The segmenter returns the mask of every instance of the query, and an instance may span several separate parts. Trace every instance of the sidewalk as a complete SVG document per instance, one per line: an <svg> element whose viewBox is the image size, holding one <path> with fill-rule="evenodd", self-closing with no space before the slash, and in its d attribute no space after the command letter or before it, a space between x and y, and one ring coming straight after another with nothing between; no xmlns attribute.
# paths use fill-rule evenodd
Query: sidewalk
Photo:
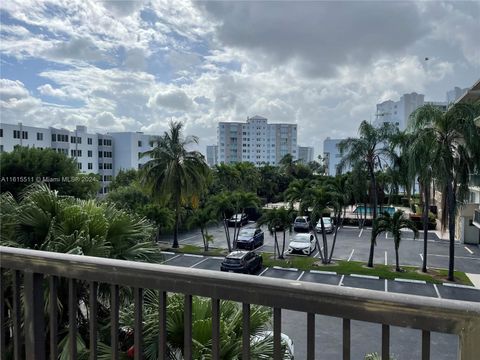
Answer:
<svg viewBox="0 0 480 360"><path fill-rule="evenodd" d="M476 288L480 288L480 274L476 274L466 273L466 274L470 280Z"/></svg>

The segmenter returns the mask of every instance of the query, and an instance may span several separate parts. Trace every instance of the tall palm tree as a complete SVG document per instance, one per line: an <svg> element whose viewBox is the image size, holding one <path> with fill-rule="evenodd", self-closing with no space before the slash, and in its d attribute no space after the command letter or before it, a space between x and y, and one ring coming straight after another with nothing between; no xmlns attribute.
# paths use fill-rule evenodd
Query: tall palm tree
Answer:
<svg viewBox="0 0 480 360"><path fill-rule="evenodd" d="M210 206L206 206L196 209L195 208L189 217L188 225L199 228L201 233L204 247L204 251L209 251L209 243L213 241L213 236L208 233L208 226L216 223L216 218L214 209Z"/></svg>
<svg viewBox="0 0 480 360"><path fill-rule="evenodd" d="M372 214L374 220L377 216L377 208L378 204L377 193L377 185L375 173L376 169L379 169L391 159L392 155L392 150L388 142L398 130L392 123L385 123L380 127L375 127L364 120L359 126L359 138L347 138L339 143L339 147L342 158L340 165L342 167L349 165L353 167L359 166L367 170L371 181L371 196L373 204ZM368 267L373 267L374 248L375 240L372 233Z"/></svg>
<svg viewBox="0 0 480 360"><path fill-rule="evenodd" d="M299 215L303 215L305 211L305 204L306 196L308 191L311 186L311 180L303 179L299 179L291 182L285 192L285 200L289 201L292 209L294 202L299 202Z"/></svg>
<svg viewBox="0 0 480 360"><path fill-rule="evenodd" d="M194 136L183 137L182 131L183 123L171 121L169 131L165 132L163 136L154 138L154 148L141 154L141 157L149 157L150 159L142 169L142 181L149 186L153 196L162 201L172 204L174 210L175 216L173 239L173 248L178 248L178 231L180 216L181 206L185 204L198 202L201 193L204 189L209 169L202 154L197 151L188 151L187 147L198 142L198 138Z"/></svg>
<svg viewBox="0 0 480 360"><path fill-rule="evenodd" d="M230 232L228 226L228 219L227 215L232 213L234 210L230 197L230 194L225 191L211 197L208 201L209 205L214 209L216 209L217 214L217 218L221 218L222 224L224 228L228 249L230 253L232 250L232 242L230 236Z"/></svg>
<svg viewBox="0 0 480 360"><path fill-rule="evenodd" d="M402 229L411 229L414 233L414 237L418 236L418 231L413 221L412 221L404 216L404 212L401 210L397 210L392 216L387 212L385 212L375 219L372 232L374 234L375 238L379 235L384 232L390 232L393 236L394 244L395 248L396 262L396 271L399 272L401 271L399 264L399 248L401 240Z"/></svg>
<svg viewBox="0 0 480 360"><path fill-rule="evenodd" d="M426 105L416 110L412 117L411 128L417 135L419 143L431 143L430 151L435 162L434 173L437 185L442 189L442 193L446 194L442 214L442 226L445 228L448 217L449 241L449 264L448 279L454 282L455 219L458 203L462 203L468 193L468 187L469 175L480 167L480 129L475 125L474 120L480 113L480 104L454 104L445 113L432 105Z"/></svg>
<svg viewBox="0 0 480 360"><path fill-rule="evenodd" d="M245 209L249 208L253 208L255 209L259 207L260 201L256 193L240 191L236 191L229 195L230 200L233 206L234 214L241 214L245 213ZM236 248L241 224L236 220L234 229L233 246L234 250Z"/></svg>
<svg viewBox="0 0 480 360"><path fill-rule="evenodd" d="M278 253L278 259L284 259L284 255L286 236L286 231L291 232L292 228L293 215L292 211L288 210L284 207L280 207L282 208L267 210L257 222L260 225L267 225L269 231L274 237L274 254ZM282 250L281 251L278 243L277 232L282 232L283 234Z"/></svg>

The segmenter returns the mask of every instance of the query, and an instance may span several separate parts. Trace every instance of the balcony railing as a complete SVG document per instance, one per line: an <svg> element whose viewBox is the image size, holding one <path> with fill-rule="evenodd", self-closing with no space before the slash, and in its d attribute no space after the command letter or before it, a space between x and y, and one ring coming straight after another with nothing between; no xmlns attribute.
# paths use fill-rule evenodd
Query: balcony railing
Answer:
<svg viewBox="0 0 480 360"><path fill-rule="evenodd" d="M343 319L343 359L350 359L351 319L376 323L382 328L382 358L387 360L390 348L390 325L422 330L422 359L430 359L430 332L457 334L459 338L458 360L477 360L480 353L480 305L476 303L379 292L361 289L341 288L320 284L259 277L161 265L4 247L0 247L0 260L3 281L5 269L12 272L13 290L11 311L5 311L5 296L2 288L1 304L1 358L5 357L5 340L13 341L14 353L20 356L21 337L25 336L25 351L27 359L46 359L46 349L44 307L44 290L49 288L49 348L55 352L58 336L57 321L57 283L62 278L68 279L69 347L69 359L75 360L77 356L76 340L77 330L76 318L77 306L75 287L79 281L88 282L90 290L90 314L97 314L97 291L99 284L109 284L111 289L111 329L112 359L119 359L119 287L132 287L135 301L134 332L135 359L142 359L142 309L144 289L154 289L160 292L159 318L160 334L158 351L161 359L165 359L167 346L166 329L168 293L184 293L184 359L192 359L192 295L212 298L212 359L220 359L220 299L232 300L243 304L243 329L248 329L250 322L250 304L257 304L273 308L273 327L274 359L281 359L281 318L283 309L305 312L307 316L307 359L315 359L315 315L320 314ZM90 359L97 358L97 321L95 316L90 316ZM249 359L250 338L248 331L243 333L242 359ZM24 335L21 334L21 313L24 312ZM23 302L21 292L20 274L23 274ZM51 358L56 359L58 354L52 353Z"/></svg>

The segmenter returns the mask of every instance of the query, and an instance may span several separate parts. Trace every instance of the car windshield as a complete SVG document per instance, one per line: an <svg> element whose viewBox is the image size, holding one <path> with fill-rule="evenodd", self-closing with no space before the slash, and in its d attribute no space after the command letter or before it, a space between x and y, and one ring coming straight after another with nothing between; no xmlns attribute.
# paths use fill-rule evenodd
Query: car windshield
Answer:
<svg viewBox="0 0 480 360"><path fill-rule="evenodd" d="M308 234L306 237L305 235L301 236L298 235L294 237L293 241L303 243L308 243L310 240Z"/></svg>
<svg viewBox="0 0 480 360"><path fill-rule="evenodd" d="M239 235L242 236L253 236L255 232L255 229L242 229Z"/></svg>
<svg viewBox="0 0 480 360"><path fill-rule="evenodd" d="M297 218L295 221L295 222L300 223L304 223L307 221L303 218Z"/></svg>

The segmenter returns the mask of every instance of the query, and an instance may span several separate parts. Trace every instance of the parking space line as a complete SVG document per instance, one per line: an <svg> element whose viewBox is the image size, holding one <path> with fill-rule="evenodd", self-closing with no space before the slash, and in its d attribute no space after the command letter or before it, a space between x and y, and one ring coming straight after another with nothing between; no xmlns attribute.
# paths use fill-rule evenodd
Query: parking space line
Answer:
<svg viewBox="0 0 480 360"><path fill-rule="evenodd" d="M179 242L191 239L198 237L198 235L193 235L195 236L191 236L186 238L180 239L178 240Z"/></svg>
<svg viewBox="0 0 480 360"><path fill-rule="evenodd" d="M464 247L470 254L474 254L474 252L470 250L467 246L464 246Z"/></svg>
<svg viewBox="0 0 480 360"><path fill-rule="evenodd" d="M385 289L384 287L385 290L383 291L388 292L388 283L387 279L384 279Z"/></svg>
<svg viewBox="0 0 480 360"><path fill-rule="evenodd" d="M208 257L190 266L190 268L192 268L208 260L209 259Z"/></svg>
<svg viewBox="0 0 480 360"><path fill-rule="evenodd" d="M213 256L209 258L222 260L225 258L223 257Z"/></svg>
<svg viewBox="0 0 480 360"><path fill-rule="evenodd" d="M355 250L356 249L352 249L352 250L347 260L348 263L351 259Z"/></svg>
<svg viewBox="0 0 480 360"><path fill-rule="evenodd" d="M340 280L338 286L342 286L345 275L342 275Z"/></svg>
<svg viewBox="0 0 480 360"><path fill-rule="evenodd" d="M194 257L203 258L203 255L191 254L184 254L184 256L190 257Z"/></svg>
<svg viewBox="0 0 480 360"><path fill-rule="evenodd" d="M362 228L358 236L359 237L361 237L362 234L364 229Z"/></svg>
<svg viewBox="0 0 480 360"><path fill-rule="evenodd" d="M268 267L266 268L258 275L259 277L263 275L269 268Z"/></svg>
<svg viewBox="0 0 480 360"><path fill-rule="evenodd" d="M460 259L475 260L480 261L480 258L473 257L469 257L455 256L455 259ZM429 254L429 256L445 257L449 257L449 255L432 254Z"/></svg>
<svg viewBox="0 0 480 360"><path fill-rule="evenodd" d="M379 279L379 277L377 276L368 275L358 274L350 274L351 277L363 278L370 279Z"/></svg>
<svg viewBox="0 0 480 360"><path fill-rule="evenodd" d="M288 271L292 271L296 272L299 270L296 268L286 268L278 266L274 266L273 269L280 270Z"/></svg>
<svg viewBox="0 0 480 360"><path fill-rule="evenodd" d="M178 255L172 257L162 262L164 264L169 261L177 258L181 256L182 256L182 254L178 254Z"/></svg>
<svg viewBox="0 0 480 360"><path fill-rule="evenodd" d="M162 251L161 254L174 255L176 254L174 252Z"/></svg>
<svg viewBox="0 0 480 360"><path fill-rule="evenodd" d="M387 251L385 251L385 265L388 265L387 258Z"/></svg>
<svg viewBox="0 0 480 360"><path fill-rule="evenodd" d="M325 275L337 275L337 273L336 272L328 271L311 270L309 272L311 273Z"/></svg>
<svg viewBox="0 0 480 360"><path fill-rule="evenodd" d="M299 281L304 274L306 272L304 271L303 270L296 280L297 281Z"/></svg>
<svg viewBox="0 0 480 360"><path fill-rule="evenodd" d="M388 239L388 232L385 232L385 239Z"/></svg>
<svg viewBox="0 0 480 360"><path fill-rule="evenodd" d="M399 282L416 283L422 284L426 284L426 281L422 280L407 279L399 278L395 278L394 280Z"/></svg>
<svg viewBox="0 0 480 360"><path fill-rule="evenodd" d="M424 257L423 259L423 254L420 253L419 255L423 263Z"/></svg>
<svg viewBox="0 0 480 360"><path fill-rule="evenodd" d="M457 284L449 283L443 283L443 286L453 287L469 289L478 290L480 291L480 288L473 287L473 286Z"/></svg>
<svg viewBox="0 0 480 360"><path fill-rule="evenodd" d="M433 286L437 295L438 298L441 298L441 296L439 292L438 288L436 284L433 284Z"/></svg>

